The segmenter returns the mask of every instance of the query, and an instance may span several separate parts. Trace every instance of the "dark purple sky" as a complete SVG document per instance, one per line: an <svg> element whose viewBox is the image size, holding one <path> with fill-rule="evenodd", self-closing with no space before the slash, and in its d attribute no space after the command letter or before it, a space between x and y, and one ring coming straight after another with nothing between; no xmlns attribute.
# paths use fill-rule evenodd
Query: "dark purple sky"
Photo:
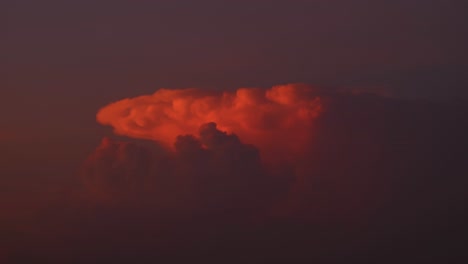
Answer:
<svg viewBox="0 0 468 264"><path fill-rule="evenodd" d="M209 255L245 257L259 247L255 256L292 264L291 257L308 259L315 255L336 258L334 262L315 260L304 263L430 263L448 263L457 257L451 250L465 254L466 237L468 216L466 151L468 131L466 125L468 94L468 0L129 0L0 0L0 264L12 256L13 263L55 263L42 260L59 259L56 263L88 263L96 256L112 255L110 259L94 259L98 263L121 263L123 256L154 257L158 250L185 258L190 262L201 247ZM299 82L320 86L320 100L300 101L300 107L323 101L323 110L310 128L299 119L296 134L293 126L273 132L272 148L285 142L305 148L296 161L289 153L281 153L285 160L271 166L261 163L262 153L239 138L223 133L210 123L197 136L178 138L176 151L167 151L150 142L119 138L96 122L96 114L101 107L123 98L153 93L159 88L180 88L193 87L223 90L239 87L262 87ZM276 112L255 115L264 124L284 124L294 111ZM359 90L391 93L393 98L357 94L329 93L327 89ZM257 207L269 225L257 225ZM314 140L304 145L296 135L304 135ZM110 205L97 206L105 196L110 196ZM249 220L233 229L230 225L239 219ZM308 116L312 113L299 108L297 115ZM277 213L288 221L271 217ZM129 263L146 263L132 259ZM266 263L252 258L253 263Z"/></svg>
<svg viewBox="0 0 468 264"><path fill-rule="evenodd" d="M0 68L4 75L0 93L4 110L0 111L1 127L8 127L8 134L31 128L31 123L38 132L47 133L52 130L80 133L94 125L94 115L98 108L117 99L151 92L161 87L206 87L222 89L244 86L268 87L275 84L298 82L329 86L351 86L391 90L395 95L431 98L451 98L466 96L467 47L468 43L465 1L448 0L378 1L373 0L255 1L156 1L84 0L80 1L48 0L3 0L0 7L2 40L0 44L1 55Z"/></svg>

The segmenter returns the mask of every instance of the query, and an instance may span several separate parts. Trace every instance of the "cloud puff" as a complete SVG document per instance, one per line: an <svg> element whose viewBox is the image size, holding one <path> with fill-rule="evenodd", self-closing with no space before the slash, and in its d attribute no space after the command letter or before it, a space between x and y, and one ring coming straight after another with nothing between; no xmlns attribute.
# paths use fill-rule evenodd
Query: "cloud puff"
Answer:
<svg viewBox="0 0 468 264"><path fill-rule="evenodd" d="M96 150L88 159L84 166L82 175L85 183L90 193L101 202L120 203L134 202L151 204L157 208L166 208L171 207L176 210L193 210L215 212L229 214L235 211L261 210L272 203L276 196L280 196L286 192L288 178L270 177L261 162L258 150L252 145L243 144L236 135L231 134L218 130L215 123L202 124L197 135L181 135L177 137L174 152L144 146L131 142L114 141L108 138L104 139Z"/></svg>

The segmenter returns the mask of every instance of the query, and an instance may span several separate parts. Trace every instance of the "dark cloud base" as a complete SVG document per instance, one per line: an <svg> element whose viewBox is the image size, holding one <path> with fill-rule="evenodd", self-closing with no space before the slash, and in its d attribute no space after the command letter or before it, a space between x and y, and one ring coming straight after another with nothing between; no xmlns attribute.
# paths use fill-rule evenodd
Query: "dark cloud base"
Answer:
<svg viewBox="0 0 468 264"><path fill-rule="evenodd" d="M464 106L405 101L363 94L351 96L324 96L326 110L317 120L312 141L301 158L284 164L265 164L261 158L262 153L254 146L245 144L236 136L220 132L213 123L202 125L199 135L179 136L174 153L149 142L125 141L105 139L85 163L81 174L83 185L58 198L24 227L2 231L0 260L7 263L303 263L459 263L465 256L464 248L467 233L466 188L468 184L466 162L467 128L464 124L468 111Z"/></svg>

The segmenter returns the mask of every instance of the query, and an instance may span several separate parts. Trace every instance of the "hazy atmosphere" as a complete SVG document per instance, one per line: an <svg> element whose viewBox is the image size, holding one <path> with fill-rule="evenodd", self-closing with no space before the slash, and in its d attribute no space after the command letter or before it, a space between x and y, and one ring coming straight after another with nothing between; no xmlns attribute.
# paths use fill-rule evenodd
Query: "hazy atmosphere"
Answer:
<svg viewBox="0 0 468 264"><path fill-rule="evenodd" d="M0 3L0 96L0 263L309 263L464 263L468 216L464 207L467 202L468 90L468 21L465 0L393 0L200 1L4 0Z"/></svg>

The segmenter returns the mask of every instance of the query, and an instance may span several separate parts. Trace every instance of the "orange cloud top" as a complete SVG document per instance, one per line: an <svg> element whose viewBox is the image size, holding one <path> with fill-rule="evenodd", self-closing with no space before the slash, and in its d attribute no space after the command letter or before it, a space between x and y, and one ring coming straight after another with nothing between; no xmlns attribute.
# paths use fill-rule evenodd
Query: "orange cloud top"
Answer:
<svg viewBox="0 0 468 264"><path fill-rule="evenodd" d="M96 116L99 123L112 126L117 134L134 138L151 139L172 147L178 135L190 134L197 135L199 127L203 124L210 122L215 122L220 130L238 135L243 142L256 145L261 150L272 150L284 152L297 151L310 136L311 127L315 118L319 115L322 109L321 99L316 95L311 87L300 84L275 86L268 90L256 88L241 88L233 92L221 92L205 91L197 89L183 89L175 90L161 89L151 95L140 96L135 98L124 99L108 105L101 109Z"/></svg>

